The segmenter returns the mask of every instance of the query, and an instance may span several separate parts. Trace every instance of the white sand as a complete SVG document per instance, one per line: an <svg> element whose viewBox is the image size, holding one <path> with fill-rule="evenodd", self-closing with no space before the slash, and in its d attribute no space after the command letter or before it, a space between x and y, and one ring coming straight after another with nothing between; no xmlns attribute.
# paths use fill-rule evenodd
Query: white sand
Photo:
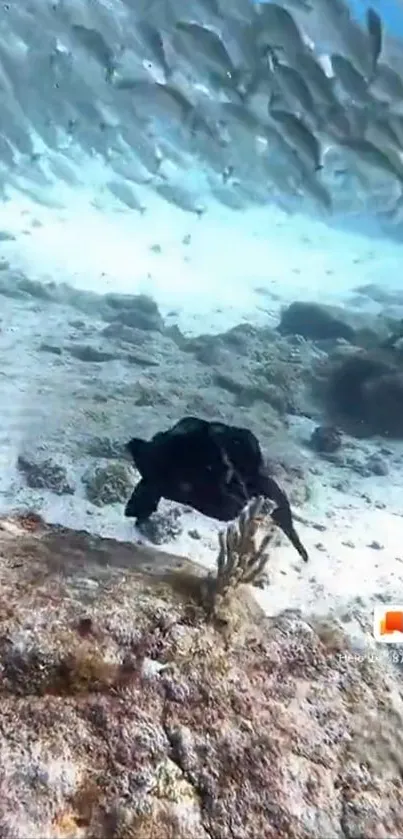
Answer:
<svg viewBox="0 0 403 839"><path fill-rule="evenodd" d="M16 196L0 209L0 230L14 233L16 241L0 243L0 256L32 279L64 281L80 288L102 292L145 292L154 295L164 314L173 309L179 313L175 319L183 329L199 332L219 331L247 319L262 323L276 317L282 303L298 298L339 302L348 298L350 290L363 283L374 283L389 288L401 283L401 248L394 243L345 234L303 217L290 217L275 209L234 212L213 205L202 220L173 208L156 197L148 196L149 211L142 217L138 213L96 209L90 205L90 193L62 191L67 210L48 210ZM296 524L311 556L306 566L286 542L274 554L270 569L271 585L257 597L270 615L290 606L326 612L330 609L345 613L358 598L371 620L371 603L379 596L403 602L403 446L393 445L393 466L388 477L363 478L353 474L347 493L334 489L336 470L305 451L307 466L317 472L309 477L314 490L311 501L297 512L308 521L327 527L322 533L311 524ZM133 525L122 518L122 508L98 511L79 498L44 501L43 511L49 520L123 539L133 539ZM197 514L186 515L183 536L164 547L189 556L209 567L214 564L218 527ZM368 451L379 450L382 440L366 444ZM163 251L156 255L149 248L158 243ZM201 538L190 538L188 531L196 528ZM191 243L184 246L182 239L190 233ZM379 549L369 546L377 541Z"/></svg>
<svg viewBox="0 0 403 839"><path fill-rule="evenodd" d="M400 282L399 263L403 249L395 243L341 232L299 215L289 216L275 207L238 212L212 204L202 219L174 208L144 188L148 210L143 216L136 212L124 212L113 207L98 211L90 204L91 192L65 189L60 193L68 208L62 211L44 208L18 196L0 208L0 230L16 234L17 242L2 242L0 251L13 267L20 269L32 279L65 281L78 288L102 292L136 293L143 292L153 295L164 313L173 309L179 311L178 323L185 329L205 332L225 329L243 319L266 322L270 303L254 289L265 289L283 302L299 298L339 302L357 285L368 283L398 287ZM161 247L161 254L149 250L155 243ZM183 245L183 238L190 234L191 245ZM273 313L277 316L278 304L272 304Z"/></svg>

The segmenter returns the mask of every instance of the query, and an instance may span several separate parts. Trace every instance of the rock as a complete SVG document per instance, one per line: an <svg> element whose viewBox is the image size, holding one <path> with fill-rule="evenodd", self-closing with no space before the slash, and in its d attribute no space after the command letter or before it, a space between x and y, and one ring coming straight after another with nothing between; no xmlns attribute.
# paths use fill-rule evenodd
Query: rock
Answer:
<svg viewBox="0 0 403 839"><path fill-rule="evenodd" d="M125 453L125 446L119 441L112 440L108 437L93 437L85 446L86 452L89 456L97 458L102 458L114 460L121 458Z"/></svg>
<svg viewBox="0 0 403 839"><path fill-rule="evenodd" d="M123 325L122 323L113 322L103 329L101 334L107 338L116 340L121 344L126 343L141 347L144 345L144 330Z"/></svg>
<svg viewBox="0 0 403 839"><path fill-rule="evenodd" d="M315 341L320 340L334 340L340 338L352 343L354 342L355 332L351 326L334 313L335 308L312 302L298 302L291 303L282 313L280 323L277 328L281 335L301 335L307 339Z"/></svg>
<svg viewBox="0 0 403 839"><path fill-rule="evenodd" d="M70 345L67 349L72 356L80 361L94 363L103 363L114 360L118 358L117 354L101 350L89 345Z"/></svg>
<svg viewBox="0 0 403 839"><path fill-rule="evenodd" d="M43 489L51 491L58 495L70 494L74 494L74 486L68 481L66 469L56 463L50 458L43 460L34 460L27 456L19 455L17 461L17 468L23 475L27 486L32 489Z"/></svg>
<svg viewBox="0 0 403 839"><path fill-rule="evenodd" d="M363 434L379 434L399 438L403 438L403 375L396 366L373 354L362 352L344 358L331 372L328 390L331 410L335 411L339 417L356 424L356 430Z"/></svg>
<svg viewBox="0 0 403 839"><path fill-rule="evenodd" d="M281 414L285 414L291 407L287 400L286 394L279 388L264 382L255 381L248 381L247 376L239 376L235 377L225 373L217 372L213 376L213 383L217 386L227 391L236 397L236 404L249 407L259 401L268 403L277 411Z"/></svg>
<svg viewBox="0 0 403 839"><path fill-rule="evenodd" d="M385 476L389 474L389 470L387 462L384 458L377 454L372 454L367 460L366 465L372 474L379 476Z"/></svg>
<svg viewBox="0 0 403 839"><path fill-rule="evenodd" d="M39 349L42 352L44 352L59 356L63 355L62 354L62 349L58 346L44 342L40 344Z"/></svg>
<svg viewBox="0 0 403 839"><path fill-rule="evenodd" d="M144 294L132 295L106 294L104 300L106 307L104 315L104 319L112 322L118 322L130 327L146 331L164 331L164 321L160 313L156 302L150 297Z"/></svg>
<svg viewBox="0 0 403 839"><path fill-rule="evenodd" d="M117 462L113 462L105 466L97 466L93 469L91 468L83 475L82 480L85 487L86 496L90 502L98 506L101 506L118 503L125 503L132 492L135 481L135 474L133 468L128 464Z"/></svg>
<svg viewBox="0 0 403 839"><path fill-rule="evenodd" d="M174 539L181 535L183 528L181 522L181 510L177 507L168 510L154 513L148 520L137 526L139 530L148 540L154 544L161 545Z"/></svg>
<svg viewBox="0 0 403 839"><path fill-rule="evenodd" d="M124 356L124 359L128 364L138 366L144 369L148 367L158 367L160 362L156 360L149 356L142 354L138 353L138 354L131 353Z"/></svg>
<svg viewBox="0 0 403 839"><path fill-rule="evenodd" d="M367 380L363 388L365 418L373 433L377 433L394 438L403 438L403 373L396 371Z"/></svg>
<svg viewBox="0 0 403 839"><path fill-rule="evenodd" d="M332 426L317 426L312 433L310 440L311 445L317 452L327 454L332 454L336 452L341 448L342 442L342 436L339 430Z"/></svg>
<svg viewBox="0 0 403 839"><path fill-rule="evenodd" d="M202 570L189 561L147 548L42 525L34 518L0 522L0 697L0 834L3 839L24 839L28 836L121 839L310 839L349 837L398 837L403 835L402 710L400 677L387 659L370 658L366 647L357 654L351 652L347 638L338 624L306 621L291 611L267 620L247 591L240 593L225 628L206 623L198 603Z"/></svg>

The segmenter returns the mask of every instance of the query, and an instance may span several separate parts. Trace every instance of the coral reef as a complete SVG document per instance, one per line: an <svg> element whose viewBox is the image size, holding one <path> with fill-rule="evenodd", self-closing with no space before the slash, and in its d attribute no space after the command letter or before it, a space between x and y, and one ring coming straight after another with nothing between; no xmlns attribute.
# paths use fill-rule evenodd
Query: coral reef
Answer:
<svg viewBox="0 0 403 839"><path fill-rule="evenodd" d="M24 477L27 486L33 489L44 489L49 490L58 495L70 494L74 494L75 488L68 479L66 469L62 466L56 463L50 458L36 460L24 455L19 455L17 461L17 468Z"/></svg>
<svg viewBox="0 0 403 839"><path fill-rule="evenodd" d="M98 506L125 502L130 494L134 478L135 473L132 467L128 464L112 461L106 467L97 466L93 469L89 468L82 478L88 500L92 503Z"/></svg>
<svg viewBox="0 0 403 839"><path fill-rule="evenodd" d="M219 531L219 549L216 572L209 577L206 583L205 603L209 614L217 615L232 593L242 584L250 584L261 586L268 581L265 571L269 556L267 549L274 540L276 526L269 516L275 505L262 498L258 498L251 501L245 508L235 522L231 522L224 531ZM265 523L266 531L262 537L259 546L255 545L258 531ZM265 516L262 515L264 508Z"/></svg>
<svg viewBox="0 0 403 839"><path fill-rule="evenodd" d="M342 436L339 430L333 426L317 426L312 433L310 440L311 445L317 452L325 454L332 454L336 452L341 448L342 442Z"/></svg>

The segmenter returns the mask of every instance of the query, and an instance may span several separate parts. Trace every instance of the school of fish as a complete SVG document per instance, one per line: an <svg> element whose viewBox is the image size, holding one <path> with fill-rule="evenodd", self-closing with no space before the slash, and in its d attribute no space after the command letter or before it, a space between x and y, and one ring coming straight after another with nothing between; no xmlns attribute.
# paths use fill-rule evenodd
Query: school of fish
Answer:
<svg viewBox="0 0 403 839"><path fill-rule="evenodd" d="M207 211L210 198L236 210L252 205L277 204L290 213L304 208L313 213L367 214L398 230L403 220L403 45L387 31L377 11L369 6L363 23L356 22L344 0L282 0L260 4L247 0L195 0L190 4L173 0L22 0L3 4L0 13L0 95L1 99L0 180L4 198L9 187L33 193L56 178L74 186L89 157L105 169L104 188L131 211L145 212L148 204L135 192L146 185L168 202L200 216Z"/></svg>

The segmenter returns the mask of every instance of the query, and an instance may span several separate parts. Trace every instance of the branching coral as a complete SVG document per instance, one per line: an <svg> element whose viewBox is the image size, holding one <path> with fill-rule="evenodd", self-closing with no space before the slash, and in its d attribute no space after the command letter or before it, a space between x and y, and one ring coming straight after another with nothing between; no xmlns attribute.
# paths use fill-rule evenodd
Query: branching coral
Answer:
<svg viewBox="0 0 403 839"><path fill-rule="evenodd" d="M238 585L250 583L256 586L261 585L265 578L265 568L269 558L267 548L274 538L276 526L268 514L273 510L273 504L267 512L267 499L258 498L251 501L236 521L229 524L225 531L221 531L219 535L219 551L217 559L217 569L215 575L210 575L207 581L205 602L208 612L214 616ZM264 524L266 531L258 547L256 543L257 532ZM265 511L263 516L263 506Z"/></svg>

